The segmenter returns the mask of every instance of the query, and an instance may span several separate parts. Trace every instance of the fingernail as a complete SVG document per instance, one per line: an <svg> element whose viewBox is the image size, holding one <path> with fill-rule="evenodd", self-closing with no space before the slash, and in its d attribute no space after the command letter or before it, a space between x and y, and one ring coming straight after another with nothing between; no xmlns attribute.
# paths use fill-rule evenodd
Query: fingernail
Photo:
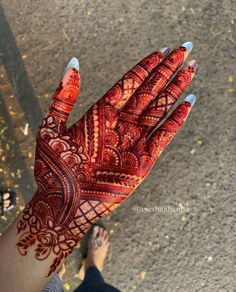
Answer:
<svg viewBox="0 0 236 292"><path fill-rule="evenodd" d="M69 69L69 68L73 68L77 69L78 72L79 70L79 66L80 68L79 63L79 62L77 58L75 57L73 57L69 62L65 70L65 71Z"/></svg>
<svg viewBox="0 0 236 292"><path fill-rule="evenodd" d="M160 49L160 53L161 51L165 57L166 56L169 54L170 50L168 47L164 47Z"/></svg>
<svg viewBox="0 0 236 292"><path fill-rule="evenodd" d="M184 100L184 101L188 102L193 106L196 100L196 96L192 94L188 95Z"/></svg>
<svg viewBox="0 0 236 292"><path fill-rule="evenodd" d="M190 60L188 63L189 66L195 69L196 69L198 65L196 60Z"/></svg>
<svg viewBox="0 0 236 292"><path fill-rule="evenodd" d="M185 47L188 51L190 53L193 47L193 46L192 42L189 41L184 43L183 42L182 47Z"/></svg>

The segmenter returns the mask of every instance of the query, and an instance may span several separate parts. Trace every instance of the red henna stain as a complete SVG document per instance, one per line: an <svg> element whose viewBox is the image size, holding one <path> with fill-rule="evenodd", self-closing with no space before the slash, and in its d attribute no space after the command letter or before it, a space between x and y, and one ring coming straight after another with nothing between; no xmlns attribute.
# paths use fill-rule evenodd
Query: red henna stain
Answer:
<svg viewBox="0 0 236 292"><path fill-rule="evenodd" d="M61 81L55 94L47 116L43 120L39 128L37 139L35 162L35 177L38 187L36 194L24 210L22 217L17 226L18 233L20 237L17 247L20 254L25 257L29 248L33 247L37 259L43 261L51 255L55 257L50 267L48 277L54 272L63 259L69 255L80 241L88 229L101 217L108 214L122 203L142 181L147 176L155 161L182 125L189 111L189 104L186 103L180 107L180 111L176 112L161 126L161 130L148 139L147 128L139 119L132 120L132 115L136 117L142 117L142 114L154 116L151 110L155 109L160 120L166 114L168 105L168 98L159 94L167 79L171 77L164 77L170 70L158 65L164 56L160 53L153 53L134 67L120 80L78 121L67 130L65 123L78 95L80 78L77 70L73 70L67 83L63 88ZM174 60L177 64L171 64L172 68L177 68L183 60L183 48L176 51ZM165 94L175 94L176 84L183 91L188 81L182 83L178 80L172 84L173 88ZM156 95L156 102L147 114L144 110ZM155 74L151 82L146 81L154 70L159 71L161 75ZM128 100L134 98L137 103L137 107L130 107ZM128 119L126 114L133 113ZM164 82L156 79L163 78ZM127 105L123 107L127 101Z"/></svg>

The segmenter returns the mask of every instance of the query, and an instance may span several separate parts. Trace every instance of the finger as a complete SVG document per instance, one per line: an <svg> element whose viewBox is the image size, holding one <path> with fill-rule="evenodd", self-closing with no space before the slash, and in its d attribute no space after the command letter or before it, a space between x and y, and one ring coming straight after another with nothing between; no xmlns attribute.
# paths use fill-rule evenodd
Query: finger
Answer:
<svg viewBox="0 0 236 292"><path fill-rule="evenodd" d="M123 120L131 122L136 122L143 112L160 92L161 92L168 82L170 80L187 57L190 52L192 48L192 42L187 42L175 49L156 67L150 75L140 87L133 95L128 101L122 111L120 116Z"/></svg>
<svg viewBox="0 0 236 292"><path fill-rule="evenodd" d="M73 107L79 94L80 87L80 83L79 64L78 60L74 56L70 61L66 69L66 71L59 85L56 90L55 94L53 95L51 104L49 108L49 114L53 116L58 121L66 123L68 118L69 114Z"/></svg>
<svg viewBox="0 0 236 292"><path fill-rule="evenodd" d="M171 108L179 98L183 92L188 86L192 80L195 74L197 66L197 62L195 60L191 60L173 79L166 87L161 94L159 94L144 112L138 121L139 125L146 126L146 131L149 131L152 127L156 127L162 120L166 115Z"/></svg>
<svg viewBox="0 0 236 292"><path fill-rule="evenodd" d="M114 84L111 88L102 98L105 102L105 104L109 104L113 106L118 110L122 108L127 101L153 70L163 59L169 52L169 48L165 47L160 50L153 53L149 55L142 60L123 76L118 82Z"/></svg>
<svg viewBox="0 0 236 292"><path fill-rule="evenodd" d="M190 95L185 98L184 102L180 104L164 123L157 129L156 129L148 140L147 143L147 150L153 159L155 161L160 155L183 125L187 118L196 99L195 95Z"/></svg>

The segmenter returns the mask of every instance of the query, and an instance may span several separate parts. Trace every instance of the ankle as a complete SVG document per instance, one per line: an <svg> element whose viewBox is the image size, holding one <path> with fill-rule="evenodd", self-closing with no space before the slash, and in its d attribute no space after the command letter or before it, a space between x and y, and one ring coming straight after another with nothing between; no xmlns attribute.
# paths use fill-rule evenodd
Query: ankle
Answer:
<svg viewBox="0 0 236 292"><path fill-rule="evenodd" d="M93 258L89 257L88 256L85 260L85 271L90 267L94 267L98 268Z"/></svg>

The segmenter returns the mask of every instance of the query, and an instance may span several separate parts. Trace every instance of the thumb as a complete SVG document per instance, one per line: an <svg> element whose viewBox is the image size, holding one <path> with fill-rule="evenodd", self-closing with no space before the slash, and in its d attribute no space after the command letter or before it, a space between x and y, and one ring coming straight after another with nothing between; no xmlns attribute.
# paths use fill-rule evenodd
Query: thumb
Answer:
<svg viewBox="0 0 236 292"><path fill-rule="evenodd" d="M79 94L80 88L79 62L77 58L73 57L70 61L67 66L63 77L52 98L52 101L49 107L49 113L58 121L66 123L70 113L74 105Z"/></svg>

